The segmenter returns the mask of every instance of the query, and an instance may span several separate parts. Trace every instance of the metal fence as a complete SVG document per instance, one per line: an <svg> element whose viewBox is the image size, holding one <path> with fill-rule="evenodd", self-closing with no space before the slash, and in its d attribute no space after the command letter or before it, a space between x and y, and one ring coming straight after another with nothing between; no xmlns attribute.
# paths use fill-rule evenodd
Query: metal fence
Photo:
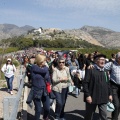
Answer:
<svg viewBox="0 0 120 120"><path fill-rule="evenodd" d="M24 73L22 68L24 67L21 66L19 75L18 76L17 83L18 89L17 87L18 91L18 92L16 96L4 97L3 104L3 116L4 120L16 120L17 116L18 111L19 112L18 108L19 110L20 101L22 94L24 85L25 73Z"/></svg>

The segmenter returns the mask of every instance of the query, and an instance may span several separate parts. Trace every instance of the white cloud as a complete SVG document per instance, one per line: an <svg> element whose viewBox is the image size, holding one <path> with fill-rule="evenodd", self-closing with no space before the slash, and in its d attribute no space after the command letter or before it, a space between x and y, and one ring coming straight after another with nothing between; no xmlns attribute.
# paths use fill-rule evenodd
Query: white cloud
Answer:
<svg viewBox="0 0 120 120"><path fill-rule="evenodd" d="M120 0L34 0L36 1L35 4L46 7L53 8L64 8L68 9L70 8L74 9L78 9L82 10L86 12L92 12L96 11L97 13L97 11L101 13L119 14L120 14L119 12L120 10Z"/></svg>

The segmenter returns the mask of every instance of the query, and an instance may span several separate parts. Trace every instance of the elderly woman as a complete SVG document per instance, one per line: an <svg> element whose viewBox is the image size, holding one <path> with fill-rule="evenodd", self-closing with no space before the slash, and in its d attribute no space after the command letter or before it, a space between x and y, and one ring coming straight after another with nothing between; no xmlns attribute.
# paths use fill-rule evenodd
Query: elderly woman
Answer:
<svg viewBox="0 0 120 120"><path fill-rule="evenodd" d="M46 84L50 84L49 85L51 84L51 82L49 74L48 67L45 66L46 59L47 58L43 55L38 54L36 57L35 62L36 60L36 65L32 65L31 69L32 85L33 95L33 99L35 107L35 119L33 120L39 120L41 112L42 112L41 102L42 102L44 111L43 116L43 120L49 120L48 117L50 110L50 102L48 94L48 92L51 92L46 89L47 88L49 87L46 87ZM50 87L48 88L51 89Z"/></svg>
<svg viewBox="0 0 120 120"><path fill-rule="evenodd" d="M58 119L62 120L66 120L64 118L64 109L67 97L68 89L69 82L73 83L71 79L70 73L69 72L69 68L65 66L65 59L61 57L61 58L58 59L58 66L54 68L52 79L53 81L53 91L56 97L56 103L55 116L55 120L60 120Z"/></svg>
<svg viewBox="0 0 120 120"><path fill-rule="evenodd" d="M12 95L13 95L13 91L12 93L13 87L14 73L16 71L16 67L15 66L12 62L11 58L8 58L6 63L5 63L1 69L1 70L4 74L5 78L7 82L8 92Z"/></svg>

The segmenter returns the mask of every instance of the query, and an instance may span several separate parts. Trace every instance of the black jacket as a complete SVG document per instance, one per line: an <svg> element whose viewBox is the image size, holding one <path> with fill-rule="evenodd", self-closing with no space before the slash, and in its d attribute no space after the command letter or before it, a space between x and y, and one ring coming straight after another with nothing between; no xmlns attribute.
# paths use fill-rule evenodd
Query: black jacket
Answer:
<svg viewBox="0 0 120 120"><path fill-rule="evenodd" d="M86 71L85 79L84 79L83 83L84 99L85 103L86 101L86 97L91 96L92 98L92 104L98 104L107 103L108 101L109 95L112 95L112 90L111 92L110 84L107 72L107 70L101 71L96 68L92 69L90 69Z"/></svg>

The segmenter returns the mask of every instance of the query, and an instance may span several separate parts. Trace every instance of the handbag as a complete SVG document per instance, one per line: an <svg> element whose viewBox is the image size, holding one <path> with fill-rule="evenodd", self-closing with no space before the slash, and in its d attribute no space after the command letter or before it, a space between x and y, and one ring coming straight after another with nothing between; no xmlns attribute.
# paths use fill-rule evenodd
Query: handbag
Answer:
<svg viewBox="0 0 120 120"><path fill-rule="evenodd" d="M56 97L53 92L51 88L51 86L49 82L45 82L45 79L44 81L46 84L46 89L50 99L55 99Z"/></svg>
<svg viewBox="0 0 120 120"><path fill-rule="evenodd" d="M107 111L109 112L113 112L115 109L114 105L112 104L114 103L108 102L107 105Z"/></svg>
<svg viewBox="0 0 120 120"><path fill-rule="evenodd" d="M73 92L75 87L76 86L70 85L68 87L68 92Z"/></svg>

